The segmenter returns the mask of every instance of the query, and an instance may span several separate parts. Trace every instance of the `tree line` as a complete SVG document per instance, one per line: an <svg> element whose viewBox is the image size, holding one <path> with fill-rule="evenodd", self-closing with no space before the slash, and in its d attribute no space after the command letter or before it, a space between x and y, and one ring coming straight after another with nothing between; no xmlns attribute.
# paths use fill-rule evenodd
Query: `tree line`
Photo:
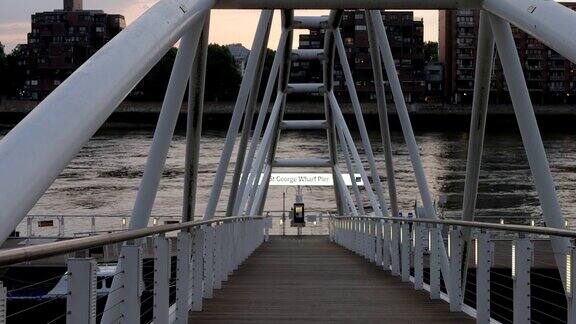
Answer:
<svg viewBox="0 0 576 324"><path fill-rule="evenodd" d="M234 58L226 46L214 44L208 46L205 91L205 101L230 101L236 99L242 77L235 63ZM128 96L128 100L141 101L161 101L164 96L178 49L174 47L170 49L140 82ZM0 42L0 97L19 98L26 80L26 67L21 65L25 54L21 46L17 46L10 54L5 54L4 47ZM262 96L271 67L274 54L273 50L268 49L261 85L260 97Z"/></svg>

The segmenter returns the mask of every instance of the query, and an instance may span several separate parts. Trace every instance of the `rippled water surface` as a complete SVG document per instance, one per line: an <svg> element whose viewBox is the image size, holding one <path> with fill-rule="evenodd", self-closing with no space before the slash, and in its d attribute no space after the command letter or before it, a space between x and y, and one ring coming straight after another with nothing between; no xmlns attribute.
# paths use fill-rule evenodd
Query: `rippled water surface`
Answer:
<svg viewBox="0 0 576 324"><path fill-rule="evenodd" d="M152 138L152 129L142 130L103 130L90 140L35 206L29 214L102 215L130 215ZM541 212L520 137L518 133L507 132L488 135L485 142L477 215L484 218L541 218ZM430 187L435 199L445 194L447 202L441 211L446 216L458 216L461 207L465 173L467 133L445 131L416 133ZM571 218L576 207L576 144L575 135L545 133L543 137L564 214ZM184 134L180 132L175 135L169 154L153 212L154 215L177 215L181 214L185 142ZM203 214L224 141L225 130L205 131L201 143L201 150L197 214ZM400 132L393 132L394 163L396 170L399 201L404 210L412 209L418 194L407 150ZM323 132L290 132L282 135L277 157L328 157L328 152ZM330 210L335 208L332 188L326 187L315 187L305 191L305 201L308 210ZM265 210L281 210L284 187L271 187L266 204ZM374 131L370 133L381 175L385 175L383 156L378 133ZM231 162L219 209L224 210L227 200L234 163ZM290 203L294 191L289 188L288 195ZM359 136L355 135L359 146Z"/></svg>

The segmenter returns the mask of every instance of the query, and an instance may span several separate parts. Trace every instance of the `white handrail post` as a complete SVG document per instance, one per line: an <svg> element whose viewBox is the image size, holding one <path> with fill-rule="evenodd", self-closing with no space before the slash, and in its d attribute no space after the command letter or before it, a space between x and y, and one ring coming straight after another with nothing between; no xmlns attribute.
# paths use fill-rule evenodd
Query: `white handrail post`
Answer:
<svg viewBox="0 0 576 324"><path fill-rule="evenodd" d="M177 240L177 259L176 282L176 323L188 323L188 314L191 304L190 278L191 260L191 234L187 231L182 231L178 233Z"/></svg>
<svg viewBox="0 0 576 324"><path fill-rule="evenodd" d="M68 260L67 289L68 287L66 323L85 323L96 324L96 292L97 266L96 261L92 258L72 258ZM0 308L3 310L0 313L5 315L6 303L5 287L0 287L3 291ZM0 320L0 323L5 323L4 321Z"/></svg>
<svg viewBox="0 0 576 324"><path fill-rule="evenodd" d="M450 277L444 279L452 281L449 286L451 290L449 292L450 312L460 312L462 309L462 302L463 298L462 285L462 232L458 227L450 229L449 234L448 233L450 239L448 248L450 252Z"/></svg>
<svg viewBox="0 0 576 324"><path fill-rule="evenodd" d="M411 244L409 224L405 222L401 224L401 233L400 231L401 238L400 242L401 248L401 278L402 282L409 282L410 276L410 250Z"/></svg>
<svg viewBox="0 0 576 324"><path fill-rule="evenodd" d="M513 291L513 321L515 324L520 323L530 323L531 319L530 286L530 270L532 263L532 255L533 247L532 243L528 237L522 236L512 241L511 256L512 254L512 269Z"/></svg>
<svg viewBox="0 0 576 324"><path fill-rule="evenodd" d="M221 257L222 245L221 224L216 224L214 228L214 285L214 289L221 289L222 287L221 283L222 281Z"/></svg>
<svg viewBox="0 0 576 324"><path fill-rule="evenodd" d="M383 246L382 243L382 238L383 240L382 231L382 221L378 220L374 222L375 238L375 256L374 261L380 268L382 265L383 258L382 251Z"/></svg>
<svg viewBox="0 0 576 324"><path fill-rule="evenodd" d="M423 269L424 247L424 237L426 230L423 224L415 223L413 224L414 232L414 254L413 258L414 268L414 286L415 290L423 290Z"/></svg>
<svg viewBox="0 0 576 324"><path fill-rule="evenodd" d="M171 264L170 259L170 244L168 239L162 234L154 237L154 275L153 308L153 312L154 320L158 322L168 322L169 318L169 290L170 268Z"/></svg>
<svg viewBox="0 0 576 324"><path fill-rule="evenodd" d="M141 308L140 298L143 290L142 265L142 255L140 245L124 245L122 248L122 256L124 267L122 268L123 288L121 289L123 301L121 307L123 310L123 320L127 323L138 323L140 320L140 306Z"/></svg>
<svg viewBox="0 0 576 324"><path fill-rule="evenodd" d="M391 228L392 224L388 221L383 221L382 228L383 226L382 232L383 236L382 259L382 265L383 269L387 271L391 270L391 244L392 230Z"/></svg>
<svg viewBox="0 0 576 324"><path fill-rule="evenodd" d="M204 268L204 290L203 294L204 298L209 299L213 298L214 278L214 230L212 226L209 225L204 228L205 232Z"/></svg>
<svg viewBox="0 0 576 324"><path fill-rule="evenodd" d="M203 278L204 260L203 256L204 250L204 231L200 228L195 228L192 232L193 237L192 258L192 304L191 311L201 311L203 306Z"/></svg>
<svg viewBox="0 0 576 324"><path fill-rule="evenodd" d="M441 232L437 225L432 225L429 229L429 251L430 285L430 299L440 299L440 278L441 274L440 267L440 245L443 245L440 234Z"/></svg>
<svg viewBox="0 0 576 324"><path fill-rule="evenodd" d="M400 259L400 231L401 231L399 222L392 222L391 227L392 228L391 235L391 267L392 275L399 276L401 271L400 266L401 268Z"/></svg>
<svg viewBox="0 0 576 324"><path fill-rule="evenodd" d="M494 244L491 240L490 232L481 231L478 235L475 244L475 254L474 252L476 267L476 318L478 323L490 323L490 274L492 262L492 256L494 249Z"/></svg>

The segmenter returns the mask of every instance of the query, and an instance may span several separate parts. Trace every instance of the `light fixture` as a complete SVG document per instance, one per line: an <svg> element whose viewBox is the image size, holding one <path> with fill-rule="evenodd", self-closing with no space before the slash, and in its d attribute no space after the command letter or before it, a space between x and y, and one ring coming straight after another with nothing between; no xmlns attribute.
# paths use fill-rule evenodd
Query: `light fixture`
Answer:
<svg viewBox="0 0 576 324"><path fill-rule="evenodd" d="M448 257L451 257L451 236L449 232L447 239L448 251Z"/></svg>
<svg viewBox="0 0 576 324"><path fill-rule="evenodd" d="M478 239L475 239L474 242L474 252L475 250L474 255L475 265L478 266Z"/></svg>
<svg viewBox="0 0 576 324"><path fill-rule="evenodd" d="M505 220L501 218L500 220L500 224L503 224L501 225L505 224L504 221Z"/></svg>
<svg viewBox="0 0 576 324"><path fill-rule="evenodd" d="M127 222L126 217L123 217L122 220L122 225L125 226Z"/></svg>
<svg viewBox="0 0 576 324"><path fill-rule="evenodd" d="M572 274L571 276L572 271L571 269L572 265L571 256L571 252L570 250L566 256L566 268L565 266L566 272L566 295L570 297L572 297L571 284Z"/></svg>
<svg viewBox="0 0 576 324"><path fill-rule="evenodd" d="M155 227L158 223L158 218L154 218L153 220L153 224Z"/></svg>
<svg viewBox="0 0 576 324"><path fill-rule="evenodd" d="M514 241L512 242L511 251L512 263L511 267L512 277L514 279L516 279L516 254L515 256L516 250L516 246Z"/></svg>
<svg viewBox="0 0 576 324"><path fill-rule="evenodd" d="M535 226L535 220L532 219L531 222L531 226Z"/></svg>
<svg viewBox="0 0 576 324"><path fill-rule="evenodd" d="M432 250L432 229L429 229L428 236L428 249L430 253Z"/></svg>

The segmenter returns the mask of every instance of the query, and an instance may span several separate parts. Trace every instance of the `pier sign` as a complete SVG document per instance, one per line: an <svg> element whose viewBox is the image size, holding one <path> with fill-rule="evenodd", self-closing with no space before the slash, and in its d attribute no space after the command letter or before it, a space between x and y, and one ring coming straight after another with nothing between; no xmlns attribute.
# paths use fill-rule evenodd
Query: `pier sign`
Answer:
<svg viewBox="0 0 576 324"><path fill-rule="evenodd" d="M270 186L290 186L294 185L309 186L333 186L334 184L332 173L272 173L270 180ZM363 182L361 178L360 174L354 174L354 180L358 186L363 186ZM343 179L347 187L348 186L352 186L352 182L348 174L343 174Z"/></svg>

